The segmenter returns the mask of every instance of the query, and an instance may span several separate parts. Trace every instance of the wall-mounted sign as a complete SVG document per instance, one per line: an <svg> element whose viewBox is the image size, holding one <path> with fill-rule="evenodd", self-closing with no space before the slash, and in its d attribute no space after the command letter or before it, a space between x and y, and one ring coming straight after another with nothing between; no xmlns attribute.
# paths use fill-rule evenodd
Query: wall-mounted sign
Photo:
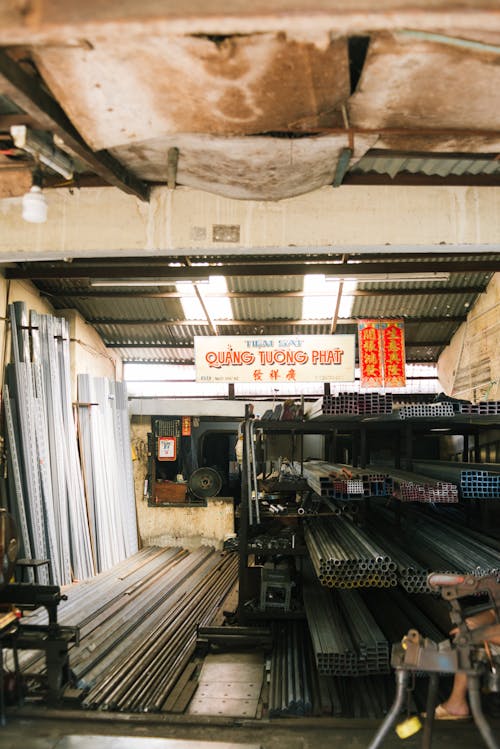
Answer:
<svg viewBox="0 0 500 749"><path fill-rule="evenodd" d="M192 428L191 417L189 416L184 416L182 417L181 426L181 435L184 436L190 436L191 434Z"/></svg>
<svg viewBox="0 0 500 749"><path fill-rule="evenodd" d="M176 437L172 436L164 436L158 438L158 451L157 456L159 461L175 461L177 456L176 453L177 452Z"/></svg>
<svg viewBox="0 0 500 749"><path fill-rule="evenodd" d="M361 378L361 386L366 388L387 387L402 387L406 384L405 371L404 319L366 319L358 322L359 357Z"/></svg>
<svg viewBox="0 0 500 749"><path fill-rule="evenodd" d="M263 382L270 383L305 382L354 382L355 352L355 335L328 335L316 336L298 335L296 336L235 336L195 337L194 342L196 373L196 380L200 382Z"/></svg>

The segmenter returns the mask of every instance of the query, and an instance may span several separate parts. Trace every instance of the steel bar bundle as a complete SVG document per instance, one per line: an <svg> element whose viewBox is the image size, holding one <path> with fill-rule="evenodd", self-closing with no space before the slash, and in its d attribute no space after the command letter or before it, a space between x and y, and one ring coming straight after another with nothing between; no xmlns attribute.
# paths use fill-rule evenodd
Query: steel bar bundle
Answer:
<svg viewBox="0 0 500 749"><path fill-rule="evenodd" d="M287 622L273 628L273 647L271 661L269 697L269 717L275 717L285 715L309 715L313 708L313 696L316 667L312 654L312 650L308 630L303 622Z"/></svg>
<svg viewBox="0 0 500 749"><path fill-rule="evenodd" d="M385 475L387 491L387 496L393 496L399 500L405 502L444 503L457 503L459 499L458 486L454 482L442 481L414 472L405 471L391 467L371 465L371 470ZM378 496L374 494L370 496Z"/></svg>
<svg viewBox="0 0 500 749"><path fill-rule="evenodd" d="M393 523L389 512L383 507L374 507L372 518L382 536L397 536L400 543L404 545L405 551L429 571L451 572L461 574L485 575L490 574L500 575L500 557L497 549L488 544L488 538L477 532L472 533L466 528L462 529L454 525L445 522L427 513L423 516L415 510L407 532L397 528Z"/></svg>
<svg viewBox="0 0 500 749"><path fill-rule="evenodd" d="M87 582L74 585L67 589L68 601L60 603L59 622L80 627L81 644L70 648L70 666L79 686L89 690L82 707L109 710L123 710L135 712L159 711L195 648L198 627L210 624L223 601L237 580L237 555L216 552L206 546L190 553L184 550L150 548L142 551L108 571ZM22 670L42 674L44 667L43 658L26 653L21 660ZM30 624L44 619L41 611L26 617Z"/></svg>
<svg viewBox="0 0 500 749"><path fill-rule="evenodd" d="M305 524L304 535L311 559L319 581L326 587L346 588L371 587L388 587L397 585L396 565L383 547L376 542L373 542L367 533L342 515L334 518L308 519Z"/></svg>
<svg viewBox="0 0 500 749"><path fill-rule="evenodd" d="M468 499L496 499L500 498L500 473L492 473L488 471L480 471L466 470L461 472L460 479L460 486L463 498Z"/></svg>
<svg viewBox="0 0 500 749"><path fill-rule="evenodd" d="M309 417L340 415L378 415L391 414L393 409L393 397L391 393L381 394L376 392L372 393L343 392L336 395L330 395L324 396L316 402L308 413Z"/></svg>
<svg viewBox="0 0 500 749"><path fill-rule="evenodd" d="M112 666L90 691L83 703L83 707L132 712L159 712L196 646L197 627L210 623L237 578L237 555L222 556L214 554L190 577L178 591L174 601L154 609L152 613L156 625L136 629L126 649L122 650Z"/></svg>
<svg viewBox="0 0 500 749"><path fill-rule="evenodd" d="M118 562L137 551L137 535L135 502L129 442L127 402L125 386L110 381L105 378L92 378L88 375L78 375L79 420L80 440L89 510L89 517L97 570L101 571L110 568Z"/></svg>
<svg viewBox="0 0 500 749"><path fill-rule="evenodd" d="M459 403L459 412L463 414L474 415L500 415L500 401L483 401L476 403Z"/></svg>
<svg viewBox="0 0 500 749"><path fill-rule="evenodd" d="M416 417L421 418L443 418L453 417L455 413L454 408L452 403L444 402L437 402L439 403L415 404L410 404L404 405L399 408L399 418L403 419Z"/></svg>
<svg viewBox="0 0 500 749"><path fill-rule="evenodd" d="M304 604L312 640L318 673L336 676L356 676L389 672L389 643L357 591L341 591L335 592L323 590L311 577L304 586Z"/></svg>
<svg viewBox="0 0 500 749"><path fill-rule="evenodd" d="M9 306L12 334L13 363L7 366L7 382L4 394L9 452L11 508L19 524L21 539L21 554L39 559L50 558L52 581L59 584L68 584L73 576L84 579L94 574L86 508L72 407L70 388L69 345L69 329L66 320L32 312L29 321L26 305L17 302ZM49 582L49 573L42 567L39 578L40 582Z"/></svg>

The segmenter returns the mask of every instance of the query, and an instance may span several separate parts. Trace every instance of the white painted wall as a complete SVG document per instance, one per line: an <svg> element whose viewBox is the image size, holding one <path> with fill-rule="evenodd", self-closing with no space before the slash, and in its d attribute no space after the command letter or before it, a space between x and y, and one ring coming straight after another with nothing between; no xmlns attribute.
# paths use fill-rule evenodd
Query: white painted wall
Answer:
<svg viewBox="0 0 500 749"><path fill-rule="evenodd" d="M46 191L50 217L45 225L30 225L20 219L21 199L0 199L0 261L109 256L166 255L185 250L207 254L245 253L249 250L291 254L312 249L317 252L368 250L387 252L432 251L500 251L500 188L484 187L419 187L343 186L338 189L328 187L294 198L275 202L237 201L182 187L172 191L164 187L154 188L149 205L112 188L63 189ZM239 225L241 240L237 243L213 242L213 226L217 224Z"/></svg>

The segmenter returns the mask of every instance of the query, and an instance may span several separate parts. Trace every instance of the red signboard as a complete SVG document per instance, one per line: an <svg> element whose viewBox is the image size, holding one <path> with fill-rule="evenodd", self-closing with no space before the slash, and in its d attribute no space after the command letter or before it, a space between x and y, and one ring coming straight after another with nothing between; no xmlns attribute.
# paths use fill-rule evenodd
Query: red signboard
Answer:
<svg viewBox="0 0 500 749"><path fill-rule="evenodd" d="M383 368L381 345L381 333L378 320L361 320L358 325L359 355L361 386L368 388L383 387Z"/></svg>
<svg viewBox="0 0 500 749"><path fill-rule="evenodd" d="M369 319L359 321L358 326L359 356L361 386L366 388L385 387L402 387L406 384L405 369L404 321L400 319Z"/></svg>
<svg viewBox="0 0 500 749"><path fill-rule="evenodd" d="M383 359L385 387L404 387L406 383L405 372L404 320L389 320L381 322L382 329Z"/></svg>

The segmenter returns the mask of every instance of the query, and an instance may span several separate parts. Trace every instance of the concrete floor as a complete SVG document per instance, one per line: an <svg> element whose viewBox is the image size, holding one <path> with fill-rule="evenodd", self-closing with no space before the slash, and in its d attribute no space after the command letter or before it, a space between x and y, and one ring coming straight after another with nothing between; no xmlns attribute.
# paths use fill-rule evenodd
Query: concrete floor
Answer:
<svg viewBox="0 0 500 749"><path fill-rule="evenodd" d="M315 725L307 725L307 721L296 719L228 726L217 725L158 722L154 716L123 716L121 720L102 713L86 717L77 717L74 712L66 717L22 717L10 713L5 726L0 728L0 749L213 749L232 749L237 746L243 749L340 749L366 749L376 730L376 724L365 722L364 728L347 723L343 726L327 720L318 721L310 720ZM481 749L484 745L473 723L441 723L436 725L432 746L436 749ZM383 745L383 749L418 749L421 741L421 733L402 742L393 731ZM500 723L497 719L492 725L496 737L500 742ZM166 741L147 741L154 738ZM113 742L108 737L117 737Z"/></svg>

